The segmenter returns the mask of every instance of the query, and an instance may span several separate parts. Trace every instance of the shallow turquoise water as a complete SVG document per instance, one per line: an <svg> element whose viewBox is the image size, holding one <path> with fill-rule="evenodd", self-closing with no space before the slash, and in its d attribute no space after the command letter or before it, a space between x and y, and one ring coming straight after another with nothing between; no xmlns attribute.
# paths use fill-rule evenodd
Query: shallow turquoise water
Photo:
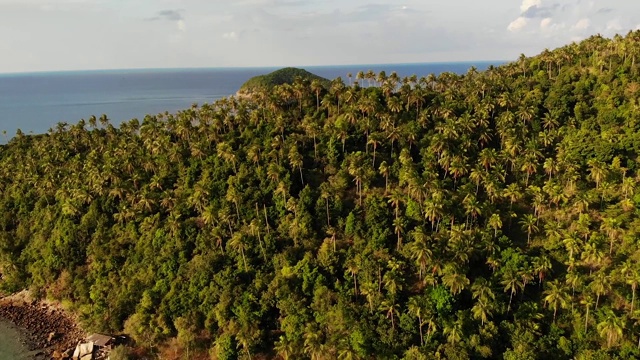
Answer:
<svg viewBox="0 0 640 360"><path fill-rule="evenodd" d="M13 360L28 359L30 353L26 347L21 343L22 337L19 331L9 323L0 320L0 359L5 360Z"/></svg>

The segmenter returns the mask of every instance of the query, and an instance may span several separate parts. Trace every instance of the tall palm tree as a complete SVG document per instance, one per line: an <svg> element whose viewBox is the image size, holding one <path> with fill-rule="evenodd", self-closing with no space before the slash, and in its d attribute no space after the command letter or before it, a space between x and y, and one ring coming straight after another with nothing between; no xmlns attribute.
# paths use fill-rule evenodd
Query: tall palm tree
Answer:
<svg viewBox="0 0 640 360"><path fill-rule="evenodd" d="M515 269L510 268L502 274L502 278L501 283L504 287L504 291L509 291L510 295L507 311L508 312L510 311L512 302L513 296L520 288L520 290L524 289L524 285L522 284L520 276Z"/></svg>
<svg viewBox="0 0 640 360"><path fill-rule="evenodd" d="M419 279L422 280L423 273L424 273L428 265L431 261L433 256L433 252L428 245L427 240L427 236L424 232L420 226L410 233L414 241L408 244L406 248L409 253L411 258L415 261L417 266L419 270Z"/></svg>
<svg viewBox="0 0 640 360"><path fill-rule="evenodd" d="M546 284L547 289L543 292L544 298L544 302L549 306L553 307L554 311L553 318L555 322L558 308L566 309L568 306L569 298L568 294L564 288L564 285L560 283L558 279L553 281Z"/></svg>
<svg viewBox="0 0 640 360"><path fill-rule="evenodd" d="M237 230L233 235L227 245L236 251L237 251L241 254L243 262L245 273L248 269L245 254L245 250L247 246L245 237L243 233Z"/></svg>
<svg viewBox="0 0 640 360"><path fill-rule="evenodd" d="M398 315L398 304L394 302L396 301L390 300L384 300L381 304L380 309L391 322L392 326L392 331L395 331L395 319Z"/></svg>
<svg viewBox="0 0 640 360"><path fill-rule="evenodd" d="M623 337L623 332L625 328L625 323L624 318L620 317L610 308L607 308L602 311L601 319L597 325L598 332L602 337L606 339L607 348L611 348L612 346L617 344L619 340Z"/></svg>
<svg viewBox="0 0 640 360"><path fill-rule="evenodd" d="M449 265L443 270L444 274L442 280L443 284L448 287L452 294L455 295L459 294L463 289L469 285L470 281L465 275L460 273L458 269L455 266Z"/></svg>
<svg viewBox="0 0 640 360"><path fill-rule="evenodd" d="M422 298L414 296L409 299L407 306L407 311L418 319L418 321L420 336L421 346L424 345L423 327L425 323L422 319L426 311L422 299Z"/></svg>
<svg viewBox="0 0 640 360"><path fill-rule="evenodd" d="M534 215L530 214L526 214L520 222L521 225L523 230L527 232L527 243L529 244L530 242L531 234L537 232L538 230L537 223L537 219Z"/></svg>

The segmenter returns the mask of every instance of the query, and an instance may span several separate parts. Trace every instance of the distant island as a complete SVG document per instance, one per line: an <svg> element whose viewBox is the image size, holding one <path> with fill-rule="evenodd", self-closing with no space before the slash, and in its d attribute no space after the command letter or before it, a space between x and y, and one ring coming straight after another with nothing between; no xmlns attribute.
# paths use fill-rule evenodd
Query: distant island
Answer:
<svg viewBox="0 0 640 360"><path fill-rule="evenodd" d="M321 77L303 69L291 67L287 67L275 71L268 74L252 77L241 86L238 92L240 94L248 94L256 91L257 90L270 90L277 86L285 84L293 84L297 77L298 78L311 82L316 81L320 83L323 87L328 88L330 83L328 79Z"/></svg>

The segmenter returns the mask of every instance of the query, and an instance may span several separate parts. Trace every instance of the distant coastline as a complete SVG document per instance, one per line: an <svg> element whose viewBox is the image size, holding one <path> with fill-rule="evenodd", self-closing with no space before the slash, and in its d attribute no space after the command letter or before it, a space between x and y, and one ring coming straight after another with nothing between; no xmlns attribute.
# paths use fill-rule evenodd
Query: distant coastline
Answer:
<svg viewBox="0 0 640 360"><path fill-rule="evenodd" d="M92 115L99 116L105 113L114 125L137 117L141 122L147 114L172 113L195 104L211 103L221 98L236 94L243 83L252 77L267 73L275 68L260 68L161 69L97 70L25 73L13 73L0 75L0 134L6 134L0 141L4 143L15 135L18 128L24 133L45 133L59 122L75 124L81 119L87 119ZM327 79L342 78L345 83L353 82L358 71L391 72L396 71L400 77L418 75L439 74L443 72L465 73L473 65L479 70L504 63L499 61L444 63L310 66L304 68ZM353 79L347 78L350 73Z"/></svg>
<svg viewBox="0 0 640 360"><path fill-rule="evenodd" d="M64 70L48 70L26 71L0 72L0 77L16 75L34 75L45 74L49 75L58 74L62 75L77 74L106 73L121 73L126 74L148 72L146 73L169 72L187 72L192 71L197 72L211 70L266 70L266 71L279 69L290 65L275 66L232 66L210 67L186 67L166 68L162 67L158 68L130 68L96 69ZM364 71L373 68L400 66L448 65L454 64L483 65L492 65L497 66L508 62L511 60L465 60L463 61L444 61L422 62L392 63L347 64L317 65L291 65L297 67L306 69L343 68L356 67Z"/></svg>

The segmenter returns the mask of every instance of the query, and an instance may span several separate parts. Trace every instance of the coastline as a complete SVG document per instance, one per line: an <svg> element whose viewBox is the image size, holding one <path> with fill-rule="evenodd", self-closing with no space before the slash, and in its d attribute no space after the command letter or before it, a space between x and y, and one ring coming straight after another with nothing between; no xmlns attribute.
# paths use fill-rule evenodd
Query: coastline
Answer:
<svg viewBox="0 0 640 360"><path fill-rule="evenodd" d="M33 356L36 359L65 358L61 355L69 349L73 350L77 344L85 335L73 317L56 305L45 301L38 301L31 298L28 292L24 291L19 293L4 297L0 297L0 320L12 324L23 336L23 344Z"/></svg>

